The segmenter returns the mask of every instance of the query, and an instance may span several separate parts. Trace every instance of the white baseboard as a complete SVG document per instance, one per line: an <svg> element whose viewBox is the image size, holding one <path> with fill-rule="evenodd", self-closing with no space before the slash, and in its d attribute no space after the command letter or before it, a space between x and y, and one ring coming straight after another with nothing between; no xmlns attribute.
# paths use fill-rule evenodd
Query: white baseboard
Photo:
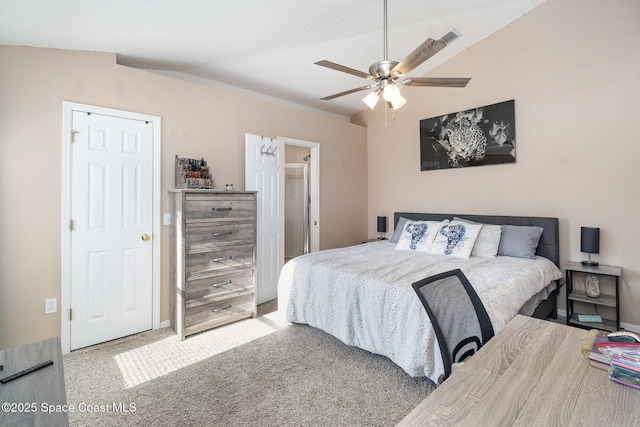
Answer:
<svg viewBox="0 0 640 427"><path fill-rule="evenodd" d="M626 330L640 333L640 325L637 325L624 322L620 322L620 327ZM558 316L567 318L566 317L567 313L566 310L562 309L558 309L557 312Z"/></svg>
<svg viewBox="0 0 640 427"><path fill-rule="evenodd" d="M157 329L163 328L170 327L170 320L165 320L167 321L160 322L159 328Z"/></svg>

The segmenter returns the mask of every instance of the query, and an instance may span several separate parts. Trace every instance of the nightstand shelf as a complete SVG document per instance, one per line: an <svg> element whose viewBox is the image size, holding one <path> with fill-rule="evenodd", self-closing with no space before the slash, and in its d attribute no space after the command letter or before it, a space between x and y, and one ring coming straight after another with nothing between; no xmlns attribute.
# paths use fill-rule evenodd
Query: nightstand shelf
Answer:
<svg viewBox="0 0 640 427"><path fill-rule="evenodd" d="M572 326L576 326L581 327L587 329L597 329L614 332L619 329L617 325L616 321L602 318L603 322L582 322L578 320L578 314L572 314L571 319L566 323Z"/></svg>
<svg viewBox="0 0 640 427"><path fill-rule="evenodd" d="M589 297L584 291L574 290L570 294L570 299L574 301L578 301L587 303L613 307L615 308L617 304L615 296L601 294L599 297Z"/></svg>
<svg viewBox="0 0 640 427"><path fill-rule="evenodd" d="M564 265L566 273L566 287L567 325L580 327L587 329L600 329L610 331L616 331L620 329L619 308L619 284L622 268L617 266L602 265L594 267L582 265L580 262L569 262ZM575 288L574 277L576 274L585 276L589 275L593 275L613 278L615 283L613 291L613 294L602 292L599 297L590 297L582 290ZM611 318L607 318L601 314L602 322L584 322L578 320L578 314L575 310L574 303L593 304L596 310L599 306L611 308L615 310L615 315Z"/></svg>

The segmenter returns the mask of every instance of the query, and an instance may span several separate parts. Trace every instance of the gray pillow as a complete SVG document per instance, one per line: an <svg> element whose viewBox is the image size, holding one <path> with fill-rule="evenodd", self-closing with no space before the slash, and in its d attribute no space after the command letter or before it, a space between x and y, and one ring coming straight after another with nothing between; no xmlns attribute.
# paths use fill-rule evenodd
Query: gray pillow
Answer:
<svg viewBox="0 0 640 427"><path fill-rule="evenodd" d="M407 218L401 217L400 217L396 226L392 237L389 241L393 243L398 243L400 237L404 228L404 226L408 220Z"/></svg>
<svg viewBox="0 0 640 427"><path fill-rule="evenodd" d="M543 228L535 226L525 226L503 225L500 242L498 250L498 255L535 259L535 254L543 229Z"/></svg>

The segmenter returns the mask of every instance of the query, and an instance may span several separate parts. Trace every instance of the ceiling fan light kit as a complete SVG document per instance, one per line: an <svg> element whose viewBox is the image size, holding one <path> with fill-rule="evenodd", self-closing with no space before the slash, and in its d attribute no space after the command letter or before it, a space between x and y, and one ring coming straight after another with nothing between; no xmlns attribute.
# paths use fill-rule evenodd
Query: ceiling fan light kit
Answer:
<svg viewBox="0 0 640 427"><path fill-rule="evenodd" d="M378 90L371 92L364 98L363 97L363 101L372 111L375 107L379 99L379 94L380 90L378 88Z"/></svg>
<svg viewBox="0 0 640 427"><path fill-rule="evenodd" d="M315 64L374 81L374 85L364 86L321 98L323 100L328 100L364 90L375 89L362 99L368 107L373 110L378 102L381 93L388 106L395 111L405 105L406 100L400 93L400 86L451 87L464 88L471 78L431 78L409 77L399 81L404 76L441 50L450 42L461 35L455 30L451 30L437 41L430 38L426 40L404 59L400 62L388 60L387 35L387 1L384 0L384 60L370 65L368 74L364 72L325 60L319 61Z"/></svg>

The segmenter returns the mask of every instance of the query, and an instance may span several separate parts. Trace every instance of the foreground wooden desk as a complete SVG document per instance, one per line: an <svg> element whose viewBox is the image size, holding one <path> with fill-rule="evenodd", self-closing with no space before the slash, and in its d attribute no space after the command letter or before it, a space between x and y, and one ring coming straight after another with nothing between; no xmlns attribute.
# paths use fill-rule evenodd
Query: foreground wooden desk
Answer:
<svg viewBox="0 0 640 427"><path fill-rule="evenodd" d="M581 350L588 331L555 323L518 315L463 366L441 385L397 425L402 426L576 426L640 426L640 391L609 381L607 372L590 366Z"/></svg>
<svg viewBox="0 0 640 427"><path fill-rule="evenodd" d="M68 413L61 407L66 404L66 397L60 339L59 337L19 347L0 351L0 364L4 365L4 370L0 372L0 378L4 378L17 372L49 360L53 360L54 364L4 384L0 384L0 426L40 426L47 427L68 426ZM58 410L50 410L51 405L56 406Z"/></svg>

